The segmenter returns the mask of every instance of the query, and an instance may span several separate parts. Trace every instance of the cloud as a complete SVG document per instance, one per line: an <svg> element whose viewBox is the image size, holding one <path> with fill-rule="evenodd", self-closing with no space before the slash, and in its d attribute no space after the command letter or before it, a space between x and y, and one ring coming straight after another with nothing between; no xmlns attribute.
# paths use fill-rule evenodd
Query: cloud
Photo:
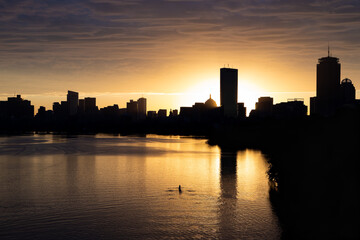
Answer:
<svg viewBox="0 0 360 240"><path fill-rule="evenodd" d="M93 69L114 69L126 71L126 66L146 64L150 68L162 62L180 59L184 49L191 49L196 56L209 51L214 51L241 54L266 48L270 57L274 53L284 56L294 55L294 50L298 55L321 56L328 41L338 49L338 53L349 58L359 58L360 36L360 3L356 0L309 1L281 0L226 0L222 1L210 0L53 0L46 1L30 0L0 0L0 68L15 71L20 68L24 71L53 71L74 72L93 71Z"/></svg>

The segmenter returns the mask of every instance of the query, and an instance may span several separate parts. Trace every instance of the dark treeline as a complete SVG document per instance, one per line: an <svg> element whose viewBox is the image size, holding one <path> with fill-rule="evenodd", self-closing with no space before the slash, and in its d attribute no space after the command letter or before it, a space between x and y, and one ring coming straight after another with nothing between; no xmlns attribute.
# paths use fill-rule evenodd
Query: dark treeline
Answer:
<svg viewBox="0 0 360 240"><path fill-rule="evenodd" d="M235 149L250 148L260 149L266 155L270 165L268 173L271 187L269 196L273 207L283 226L283 239L360 239L360 196L360 176L359 172L360 148L360 110L350 106L344 106L333 117L327 118L314 117L295 121L271 121L271 120L243 125L239 125L234 128L225 126L215 134L211 136L209 142L213 144L218 144L226 149L230 146Z"/></svg>

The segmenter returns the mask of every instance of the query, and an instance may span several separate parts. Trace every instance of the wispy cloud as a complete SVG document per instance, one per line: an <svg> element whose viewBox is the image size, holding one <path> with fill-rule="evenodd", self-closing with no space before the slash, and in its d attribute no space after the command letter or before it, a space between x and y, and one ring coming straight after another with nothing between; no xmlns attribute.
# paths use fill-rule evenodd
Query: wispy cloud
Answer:
<svg viewBox="0 0 360 240"><path fill-rule="evenodd" d="M270 59L275 52L278 56L320 56L328 41L337 48L337 53L349 59L360 59L360 2L356 0L306 1L284 0L226 0L222 1L212 0L70 0L57 1L17 0L0 0L0 68L15 74L18 70L26 72L34 71L39 72L52 71L64 73L70 72L81 73L112 70L131 74L134 65L151 68L160 63L172 61L181 58L184 49L191 48L195 56L205 54L209 51L217 51L220 56L226 53L241 55L248 51L255 51L260 48L268 50L262 57Z"/></svg>

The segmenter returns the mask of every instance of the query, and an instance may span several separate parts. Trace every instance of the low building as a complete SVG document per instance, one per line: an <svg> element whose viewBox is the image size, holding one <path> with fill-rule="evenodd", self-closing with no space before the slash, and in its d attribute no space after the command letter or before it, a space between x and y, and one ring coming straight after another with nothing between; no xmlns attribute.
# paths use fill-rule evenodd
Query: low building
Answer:
<svg viewBox="0 0 360 240"><path fill-rule="evenodd" d="M160 109L158 112L158 118L163 118L167 117L167 110L165 109Z"/></svg>

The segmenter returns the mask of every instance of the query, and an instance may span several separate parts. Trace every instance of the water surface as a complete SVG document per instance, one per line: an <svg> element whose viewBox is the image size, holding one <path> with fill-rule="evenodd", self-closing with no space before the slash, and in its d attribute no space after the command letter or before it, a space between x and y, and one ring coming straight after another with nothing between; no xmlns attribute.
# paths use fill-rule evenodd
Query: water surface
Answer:
<svg viewBox="0 0 360 240"><path fill-rule="evenodd" d="M249 150L236 152L222 151L217 147L212 147L206 144L206 140L176 137L167 137L151 135L146 137L124 137L104 135L67 137L52 135L36 135L32 136L0 137L0 239L128 239L132 238L153 239L280 239L281 230L268 198L268 182L266 173L268 166L261 152ZM178 191L178 185L182 185L182 193Z"/></svg>

